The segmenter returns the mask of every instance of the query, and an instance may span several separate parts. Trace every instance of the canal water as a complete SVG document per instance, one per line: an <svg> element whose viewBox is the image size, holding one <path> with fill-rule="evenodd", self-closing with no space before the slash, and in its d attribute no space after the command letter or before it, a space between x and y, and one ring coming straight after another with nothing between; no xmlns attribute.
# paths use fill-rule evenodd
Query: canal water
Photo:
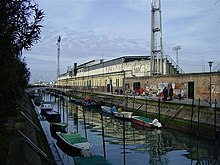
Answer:
<svg viewBox="0 0 220 165"><path fill-rule="evenodd" d="M129 121L124 121L124 128L123 125L123 121L112 116L103 115L104 139L102 135L102 124L100 112L100 109L92 109L83 111L82 107L73 103L68 103L67 101L62 105L54 102L54 97L44 96L44 100L48 101L48 99L53 102L53 110L60 112L62 122L68 123L67 132L75 131L79 132L83 136L88 138L92 145L91 154L104 156L105 154L107 160L114 165L135 165L133 164L142 165L186 165L207 164L219 165L220 153L219 148L211 141L194 137L175 130L165 128L159 129L152 129L141 127ZM55 139L51 136L48 122L46 121L40 121L46 131L48 137L55 146L58 151L63 164L68 165L74 165L73 157L67 151L57 144ZM40 112L40 108L36 109Z"/></svg>

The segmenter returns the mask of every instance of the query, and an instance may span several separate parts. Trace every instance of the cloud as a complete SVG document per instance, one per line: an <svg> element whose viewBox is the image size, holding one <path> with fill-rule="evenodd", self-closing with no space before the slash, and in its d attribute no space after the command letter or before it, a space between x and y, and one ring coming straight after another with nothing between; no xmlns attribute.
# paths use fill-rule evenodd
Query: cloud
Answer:
<svg viewBox="0 0 220 165"><path fill-rule="evenodd" d="M32 50L24 53L27 58L28 67L30 67L32 72L36 72L36 70L43 73L44 71L49 69L55 75L56 71L57 55L57 45L55 44L57 41L57 36L61 35L60 65L61 73L66 72L67 66L72 66L75 62L80 64L94 59L101 59L103 55L105 59L109 59L116 58L125 54L147 54L149 51L146 46L150 44L146 39L142 38L132 38L114 37L110 37L106 35L100 35L93 31L80 31L76 29L71 29L65 28L65 30L60 33L56 35L57 31L53 31L52 29L47 32L48 37L44 37L41 42L33 47Z"/></svg>
<svg viewBox="0 0 220 165"><path fill-rule="evenodd" d="M122 6L123 6L133 11L133 12L137 12L142 14L146 14L147 12L147 8L150 12L151 3L151 0L122 0L121 2Z"/></svg>
<svg viewBox="0 0 220 165"><path fill-rule="evenodd" d="M119 57L128 54L150 54L151 24L151 0L46 0L48 1L35 0L45 12L46 16L43 22L42 37L40 42L33 47L31 51L24 53L27 58L28 65L36 76L35 72L47 74L47 77L53 77L56 75L57 37L61 35L61 53L60 60L62 72L66 72L67 67L76 62L80 64L95 59L99 59L103 56L105 60ZM220 42L219 21L219 13L218 11L220 3L215 4L216 0L187 0L181 1L167 0L162 2L162 23L163 41L164 55L170 55L175 61L175 53L171 48L177 45L183 46L179 53L180 62L180 66L184 69L191 71L202 70L203 66L202 61L208 61L211 59L217 59L215 63L219 63ZM193 61L194 66L189 67L190 61Z"/></svg>

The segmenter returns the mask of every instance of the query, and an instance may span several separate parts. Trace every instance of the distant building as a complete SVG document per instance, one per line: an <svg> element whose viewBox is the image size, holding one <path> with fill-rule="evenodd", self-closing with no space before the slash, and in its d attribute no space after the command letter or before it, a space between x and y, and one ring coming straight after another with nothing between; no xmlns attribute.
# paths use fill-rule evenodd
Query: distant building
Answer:
<svg viewBox="0 0 220 165"><path fill-rule="evenodd" d="M45 81L44 81L39 80L35 82L31 85L38 86L49 86L50 83Z"/></svg>
<svg viewBox="0 0 220 165"><path fill-rule="evenodd" d="M84 87L91 88L102 89L102 91L112 91L112 89L116 87L119 88L124 88L124 79L131 77L139 77L150 76L150 56L125 56L104 62L103 60L93 60L77 66L75 65L71 71L67 71L66 73L59 75L58 80L58 85L63 86L70 86L75 87L86 88ZM175 74L179 74L179 71L169 62L167 58L164 58L163 67L165 75Z"/></svg>
<svg viewBox="0 0 220 165"><path fill-rule="evenodd" d="M172 59L168 56L165 58L163 58L163 71L164 75L155 75L151 76L151 70L150 65L151 63L150 56L125 56L118 58L107 61L99 60L93 60L77 66L76 62L72 69L63 74L59 75L57 82L58 86L80 90L94 91L105 92L110 92L121 93L118 91L129 94L146 95L156 97L160 96L162 90L164 86L171 87L172 85L174 92L174 97L180 96L186 98L205 99L209 100L210 92L210 88L211 86L212 99L216 99L220 101L220 72L208 73L192 73L184 74L180 68L175 68L175 64L171 63ZM210 76L212 80L210 86Z"/></svg>

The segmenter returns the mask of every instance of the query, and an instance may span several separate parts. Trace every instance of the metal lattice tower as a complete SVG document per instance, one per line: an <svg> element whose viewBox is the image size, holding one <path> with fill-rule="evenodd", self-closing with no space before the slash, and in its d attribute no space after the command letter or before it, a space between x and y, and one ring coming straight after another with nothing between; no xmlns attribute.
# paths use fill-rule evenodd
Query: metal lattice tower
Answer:
<svg viewBox="0 0 220 165"><path fill-rule="evenodd" d="M156 75L160 74L163 75L163 57L162 38L162 30L161 11L161 0L152 0L151 3L151 75Z"/></svg>
<svg viewBox="0 0 220 165"><path fill-rule="evenodd" d="M177 46L176 46L172 48L174 52L175 50L176 54L176 67L178 70L179 66L179 62L178 53L181 48L181 46L179 45Z"/></svg>
<svg viewBox="0 0 220 165"><path fill-rule="evenodd" d="M60 75L60 47L61 37L59 36L57 40L57 78L58 80L58 76Z"/></svg>

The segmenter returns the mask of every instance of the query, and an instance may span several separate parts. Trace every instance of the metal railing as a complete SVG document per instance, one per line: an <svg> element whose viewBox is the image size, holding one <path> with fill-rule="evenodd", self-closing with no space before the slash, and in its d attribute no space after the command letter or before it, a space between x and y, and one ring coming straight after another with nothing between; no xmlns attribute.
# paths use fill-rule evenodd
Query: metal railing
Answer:
<svg viewBox="0 0 220 165"><path fill-rule="evenodd" d="M164 59L168 60L170 64L171 63L174 67L174 69L175 67L180 74L181 74L185 73L182 68L178 67L180 66L178 65L177 64L169 55L164 55Z"/></svg>
<svg viewBox="0 0 220 165"><path fill-rule="evenodd" d="M216 70L216 72L220 72L220 63L219 63L211 70L215 72Z"/></svg>

